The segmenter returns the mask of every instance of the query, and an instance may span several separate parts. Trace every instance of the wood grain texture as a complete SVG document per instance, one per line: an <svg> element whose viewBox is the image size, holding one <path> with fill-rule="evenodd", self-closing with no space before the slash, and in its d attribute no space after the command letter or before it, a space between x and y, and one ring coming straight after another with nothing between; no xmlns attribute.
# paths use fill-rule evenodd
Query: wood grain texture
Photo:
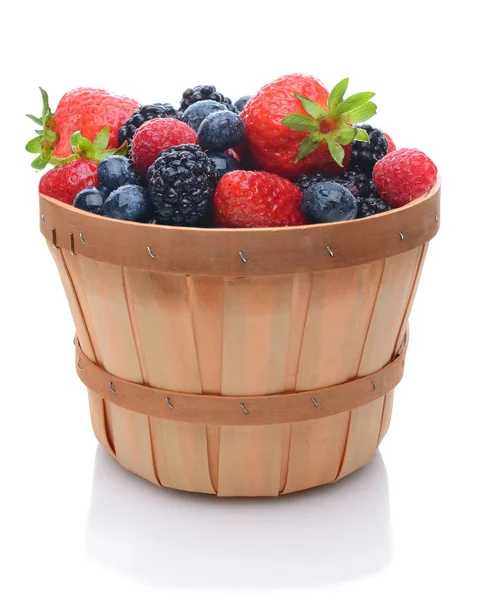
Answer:
<svg viewBox="0 0 479 600"><path fill-rule="evenodd" d="M373 372L388 363L394 354L398 339L413 291L423 251L422 246L400 255L386 259L376 298L359 365L357 376L361 377ZM353 411L352 410L344 459L337 477L341 478L368 463L377 448L380 437L383 414L388 414L392 407L388 406L385 413L385 402L392 402L392 398L385 397Z"/></svg>
<svg viewBox="0 0 479 600"><path fill-rule="evenodd" d="M75 273L70 269L70 255L64 251L55 247L49 242L47 242L48 247L55 261L67 298L72 316L74 321L76 333L80 342L83 351L88 358L95 362L99 362L98 355L94 349L91 337L91 332L85 317L85 306L82 306L80 301L82 289L80 285L75 286L74 277ZM99 443L114 457L115 453L114 447L105 416L105 407L103 399L89 390L89 402L91 419L93 431Z"/></svg>
<svg viewBox="0 0 479 600"><path fill-rule="evenodd" d="M223 278L193 276L188 278L189 284L189 296L192 322L201 382L203 393L221 394L222 376L223 330L224 282Z"/></svg>
<svg viewBox="0 0 479 600"><path fill-rule="evenodd" d="M290 450L288 474L283 493L288 493L332 482L336 477L345 446L349 420L349 413L345 412L339 415L309 422L293 423L292 427L291 446Z"/></svg>
<svg viewBox="0 0 479 600"><path fill-rule="evenodd" d="M219 466L218 496L277 496L280 492L282 455L283 425L268 425L266 426L238 427L220 427L220 443Z"/></svg>
<svg viewBox="0 0 479 600"><path fill-rule="evenodd" d="M174 423L161 419L151 419L151 428L155 461L159 478L163 486L188 491L194 491L203 493L216 494L210 479L207 445L206 427L185 423Z"/></svg>
<svg viewBox="0 0 479 600"><path fill-rule="evenodd" d="M225 293L223 327L223 345L222 394L227 395L241 394L252 395L282 392L285 388L285 379L291 319L292 293L292 277L249 278L234 279L225 281Z"/></svg>

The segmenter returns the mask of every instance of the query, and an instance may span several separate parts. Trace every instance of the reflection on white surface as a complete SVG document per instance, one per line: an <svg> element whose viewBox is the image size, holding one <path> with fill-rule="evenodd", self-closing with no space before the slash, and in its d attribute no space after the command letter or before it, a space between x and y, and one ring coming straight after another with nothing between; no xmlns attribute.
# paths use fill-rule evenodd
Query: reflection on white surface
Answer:
<svg viewBox="0 0 479 600"><path fill-rule="evenodd" d="M87 533L88 557L107 567L147 584L163 587L246 588L272 588L332 585L374 574L389 564L391 555L391 531L387 472L379 451L369 465L336 484L278 498L264 499L229 499L160 489L121 468L100 446L97 451Z"/></svg>

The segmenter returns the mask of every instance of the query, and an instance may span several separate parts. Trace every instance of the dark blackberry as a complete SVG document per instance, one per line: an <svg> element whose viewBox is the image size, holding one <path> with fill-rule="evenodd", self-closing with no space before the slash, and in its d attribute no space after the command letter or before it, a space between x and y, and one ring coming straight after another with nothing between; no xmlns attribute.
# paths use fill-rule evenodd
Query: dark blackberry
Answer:
<svg viewBox="0 0 479 600"><path fill-rule="evenodd" d="M328 176L318 173L314 173L316 174L302 175L295 181L295 185L300 189L303 194L313 184L325 182L335 182L345 187L356 197L360 195L358 188L356 185L353 177L346 177L346 173L336 176Z"/></svg>
<svg viewBox="0 0 479 600"><path fill-rule="evenodd" d="M374 183L370 177L362 173L357 172L348 170L340 176L343 180L353 185L358 191L357 195L361 197L365 197L376 194L376 188Z"/></svg>
<svg viewBox="0 0 479 600"><path fill-rule="evenodd" d="M199 146L192 144L185 144L163 150L148 171L148 191L157 223L168 225L199 227L207 225L210 217L212 199L218 179L215 164Z"/></svg>
<svg viewBox="0 0 479 600"><path fill-rule="evenodd" d="M391 210L393 207L382 200L378 194L374 194L367 197L358 198L358 211L357 218L363 218Z"/></svg>
<svg viewBox="0 0 479 600"><path fill-rule="evenodd" d="M232 104L231 99L216 91L215 85L200 85L193 88L186 89L183 93L180 108L183 112L190 106L195 103L202 100L212 100L220 103L224 105L226 109L236 113L238 112L237 108Z"/></svg>
<svg viewBox="0 0 479 600"><path fill-rule="evenodd" d="M130 146L134 134L139 127L145 122L157 118L180 118L180 114L174 108L171 104L154 103L156 104L144 105L135 110L131 116L118 131L118 143L120 147L126 140Z"/></svg>
<svg viewBox="0 0 479 600"><path fill-rule="evenodd" d="M388 143L382 132L368 124L362 124L360 128L366 130L369 136L369 142L364 142L356 140L353 143L351 156L348 169L363 173L371 177L374 166L378 160L384 157L387 153L388 147Z"/></svg>

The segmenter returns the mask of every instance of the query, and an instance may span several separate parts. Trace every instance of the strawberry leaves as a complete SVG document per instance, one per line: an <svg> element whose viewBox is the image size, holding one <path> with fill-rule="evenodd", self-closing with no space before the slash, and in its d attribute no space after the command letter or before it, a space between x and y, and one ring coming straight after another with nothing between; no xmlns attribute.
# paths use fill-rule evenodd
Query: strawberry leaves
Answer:
<svg viewBox="0 0 479 600"><path fill-rule="evenodd" d="M353 124L366 121L376 114L376 105L370 101L374 96L374 92L360 92L344 98L350 81L346 77L333 87L328 97L327 112L312 100L298 94L295 94L307 114L295 113L288 115L282 119L281 123L293 131L306 131L310 132L301 142L295 161L297 163L316 150L322 142L326 143L330 153L335 162L342 167L345 153L343 148L356 140L368 142L369 138L367 132L359 127L354 127Z"/></svg>
<svg viewBox="0 0 479 600"><path fill-rule="evenodd" d="M28 152L39 155L31 163L33 168L40 170L44 168L49 163L52 156L57 135L52 129L52 124L54 115L49 106L49 101L47 92L39 87L42 98L42 114L40 118L30 114L25 115L29 118L37 125L43 128L35 130L37 136L28 142L25 147Z"/></svg>
<svg viewBox="0 0 479 600"><path fill-rule="evenodd" d="M106 126L98 133L93 142L82 136L80 131L73 133L70 142L75 158L88 158L99 162L105 157L113 155L121 155L125 156L127 154L128 146L127 141L119 148L115 148L108 150L106 150L109 141L110 131L110 127Z"/></svg>

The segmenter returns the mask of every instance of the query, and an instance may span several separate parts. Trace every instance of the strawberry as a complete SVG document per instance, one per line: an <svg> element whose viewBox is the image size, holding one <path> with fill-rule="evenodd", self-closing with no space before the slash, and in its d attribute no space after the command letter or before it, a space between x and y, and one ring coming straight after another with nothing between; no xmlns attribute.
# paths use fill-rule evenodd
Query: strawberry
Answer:
<svg viewBox="0 0 479 600"><path fill-rule="evenodd" d="M368 141L367 133L350 125L370 118L376 111L376 106L369 100L375 95L371 92L358 93L343 99L350 80L344 79L335 86L330 94L321 82L313 77L300 74L284 76L261 88L257 94L250 99L241 114L246 126L246 141L254 162L259 167L292 179L311 172L321 172L332 175L341 173L348 164L353 139Z"/></svg>
<svg viewBox="0 0 479 600"><path fill-rule="evenodd" d="M377 191L385 202L395 207L402 206L428 193L433 187L437 179L437 168L431 159L424 153L416 149L401 149L389 153L375 164L373 172L373 178Z"/></svg>
<svg viewBox="0 0 479 600"><path fill-rule="evenodd" d="M390 135L384 132L383 131L383 135L386 139L388 143L388 148L387 153L389 153L394 151L397 149L395 144Z"/></svg>
<svg viewBox="0 0 479 600"><path fill-rule="evenodd" d="M59 165L48 171L41 177L39 185L39 192L68 204L72 204L77 193L87 187L96 187L98 184L98 163L91 159L76 159L66 164Z"/></svg>
<svg viewBox="0 0 479 600"><path fill-rule="evenodd" d="M142 177L146 177L148 169L156 159L161 151L177 145L197 143L197 135L195 131L185 123L176 119L170 118L157 118L145 122L135 133L131 145L131 151L136 170Z"/></svg>
<svg viewBox="0 0 479 600"><path fill-rule="evenodd" d="M258 171L235 171L225 174L220 180L213 198L213 213L215 222L218 227L239 228L262 227L278 227L300 225L305 224L305 218L300 209L302 194L296 186L286 179L274 174Z"/></svg>
<svg viewBox="0 0 479 600"><path fill-rule="evenodd" d="M107 150L117 146L118 131L123 124L140 105L137 101L126 97L113 95L104 90L89 88L80 88L69 91L61 99L55 113L50 110L47 92L40 88L42 94L43 104L42 116L40 118L28 115L36 124L42 126L42 130L36 130L38 136L29 142L34 148L38 148L39 155L31 165L38 169L42 169L50 162L55 163L55 159L61 159L67 157L71 154L70 141L73 134L77 132L92 143L96 137L105 127L109 127L109 136L106 146Z"/></svg>

